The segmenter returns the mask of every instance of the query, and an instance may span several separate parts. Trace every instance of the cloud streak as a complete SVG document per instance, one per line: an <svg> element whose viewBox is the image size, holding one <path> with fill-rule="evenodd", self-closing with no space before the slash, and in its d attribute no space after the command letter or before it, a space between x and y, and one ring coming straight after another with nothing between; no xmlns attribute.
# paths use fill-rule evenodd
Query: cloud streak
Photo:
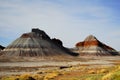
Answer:
<svg viewBox="0 0 120 80"><path fill-rule="evenodd" d="M117 44L113 43L116 41L118 42L120 39L120 38L114 39L112 39L116 36L120 37L119 26L120 24L118 20L117 22L115 21L120 19L114 15L114 13L113 9L110 8L104 4L103 6L102 3L104 2L99 2L102 0L93 0L92 2L88 1L80 0L77 2L77 0L64 0L66 1L60 0L55 0L57 1L51 0L52 1L46 0L16 0L10 0L12 1L6 0L1 0L0 3L0 41L1 39L0 44L7 45L12 41L18 37L23 33L25 32L29 32L33 27L37 27L41 29L46 31L49 35L50 37L54 37L59 38L63 41L65 46L70 47L74 47L75 43L81 41L82 39L83 41L85 37L91 34L95 35L99 39L103 42L108 44L118 50L120 50L120 49ZM5 43L4 41L5 39Z"/></svg>

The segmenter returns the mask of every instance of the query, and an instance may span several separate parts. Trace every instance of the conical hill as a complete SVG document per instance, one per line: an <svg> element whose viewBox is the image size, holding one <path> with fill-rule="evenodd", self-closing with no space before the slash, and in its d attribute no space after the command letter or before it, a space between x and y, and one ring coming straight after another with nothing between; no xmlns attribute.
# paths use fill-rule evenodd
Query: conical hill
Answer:
<svg viewBox="0 0 120 80"><path fill-rule="evenodd" d="M32 29L32 32L28 33L25 33L23 34L9 45L0 53L4 56L10 57L9 56L17 57L21 56L19 57L44 57L42 58L57 56L55 57L60 56L68 56L75 55L74 53L70 52L63 47L62 44L60 47L57 43L53 42L56 40L54 39L55 40L50 39L50 38L44 31L37 29Z"/></svg>
<svg viewBox="0 0 120 80"><path fill-rule="evenodd" d="M84 41L80 42L77 43L76 46L78 49L78 53L79 51L80 55L93 55L100 56L104 56L107 55L105 56L110 55L118 55L118 52L114 49L112 47L108 46L105 44L99 41L95 36L91 35L87 36L89 37L86 37Z"/></svg>

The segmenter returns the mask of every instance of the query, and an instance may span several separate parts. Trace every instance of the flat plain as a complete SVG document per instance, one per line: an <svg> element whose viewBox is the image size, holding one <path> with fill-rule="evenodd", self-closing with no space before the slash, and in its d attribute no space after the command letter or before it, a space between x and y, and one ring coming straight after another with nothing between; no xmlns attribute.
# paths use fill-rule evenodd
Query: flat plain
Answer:
<svg viewBox="0 0 120 80"><path fill-rule="evenodd" d="M114 70L114 66L115 67L120 65L120 56L98 56L100 57L92 56L82 56L80 57L72 58L68 60L61 60L63 61L57 60L38 60L34 61L34 59L33 59L29 61L0 61L0 79L5 80L16 80L16 77L21 80L25 80L32 80L30 79L30 75L33 79L34 80L102 80L102 77L108 73ZM21 76L24 76L24 78L22 79L21 78ZM120 69L116 70L119 71ZM98 77L96 76L97 74L98 76ZM34 77L32 76L35 75ZM27 77L25 77L26 75ZM108 80L110 80L109 78Z"/></svg>

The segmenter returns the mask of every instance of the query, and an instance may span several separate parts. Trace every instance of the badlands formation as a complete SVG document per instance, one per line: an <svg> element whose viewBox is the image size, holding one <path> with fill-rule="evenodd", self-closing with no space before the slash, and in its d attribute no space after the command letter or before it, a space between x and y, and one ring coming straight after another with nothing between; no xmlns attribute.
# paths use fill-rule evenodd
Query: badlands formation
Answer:
<svg viewBox="0 0 120 80"><path fill-rule="evenodd" d="M118 55L118 52L114 49L112 47L108 46L105 44L101 42L95 37L93 35L89 35L84 41L80 42L79 41L76 45L77 49L76 53L77 51L81 56L86 55L90 55L101 56L105 56Z"/></svg>
<svg viewBox="0 0 120 80"><path fill-rule="evenodd" d="M79 54L71 52L69 51L71 50L66 49L68 48L63 47L62 43L59 39L53 38L55 39L51 39L44 31L37 29L31 29L33 30L29 33L25 33L23 34L9 45L2 51L1 52L0 54L3 58L3 56L6 57L39 57L44 58L51 57L51 58L55 57L59 57L61 56L62 58L67 57L75 56Z"/></svg>
<svg viewBox="0 0 120 80"><path fill-rule="evenodd" d="M111 47L106 45L98 40L97 38L92 35L88 36L84 41L80 42L77 43L76 46L75 50L72 50L72 51L64 47L62 41L58 39L54 38L52 39L43 31L35 28L34 30L33 28L31 32L22 34L20 37L15 40L4 49L0 52L0 58L1 60L8 59L14 59L15 57L15 61L17 59L18 61L23 59L20 58L26 58L27 56L27 60L29 60L33 58L33 57L38 60L45 59L50 59L55 60L53 59L62 60L73 60L70 58L73 58L79 60L79 57L83 56L91 55L92 56L112 56L120 54L117 51ZM78 57L74 57L74 56L78 56ZM35 58L38 57L40 58ZM32 58L29 58L30 57ZM19 58L21 59L18 59Z"/></svg>
<svg viewBox="0 0 120 80"><path fill-rule="evenodd" d="M72 52L68 49L64 47L63 48L63 44L61 40L55 38L51 39L44 31L37 29L32 29L32 31L28 33L23 34L0 52L0 80L120 80L119 74L120 70L120 66L114 66L116 65L120 65L120 56L111 56L114 55L118 55L118 52L112 48L106 45L101 42L95 37L91 35L89 36L82 42L77 43L75 49L77 53ZM94 55L92 56L89 55Z"/></svg>

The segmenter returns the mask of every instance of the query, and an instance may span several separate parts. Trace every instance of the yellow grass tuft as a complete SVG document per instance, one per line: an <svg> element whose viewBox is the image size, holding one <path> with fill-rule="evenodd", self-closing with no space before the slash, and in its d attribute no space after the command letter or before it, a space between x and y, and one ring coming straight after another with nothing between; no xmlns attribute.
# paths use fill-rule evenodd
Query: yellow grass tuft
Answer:
<svg viewBox="0 0 120 80"><path fill-rule="evenodd" d="M119 70L120 66L115 66L117 67L113 67L115 68L114 71L112 71L104 76L103 76L102 80L120 80L120 68Z"/></svg>
<svg viewBox="0 0 120 80"><path fill-rule="evenodd" d="M54 79L57 75L58 77L58 73L52 72L54 73L49 73L45 75L44 80Z"/></svg>
<svg viewBox="0 0 120 80"><path fill-rule="evenodd" d="M31 74L27 73L23 73L25 74L20 75L19 80L25 80L29 79L30 76L31 78Z"/></svg>
<svg viewBox="0 0 120 80"><path fill-rule="evenodd" d="M44 76L40 76L39 74L33 74L32 77L36 80L43 80Z"/></svg>
<svg viewBox="0 0 120 80"><path fill-rule="evenodd" d="M10 76L8 77L4 77L0 80L16 80L20 77L16 76Z"/></svg>
<svg viewBox="0 0 120 80"><path fill-rule="evenodd" d="M101 69L97 71L97 74L103 73L107 73L110 72L106 69Z"/></svg>
<svg viewBox="0 0 120 80"><path fill-rule="evenodd" d="M96 72L96 70L89 70L88 73L91 74L95 74Z"/></svg>

